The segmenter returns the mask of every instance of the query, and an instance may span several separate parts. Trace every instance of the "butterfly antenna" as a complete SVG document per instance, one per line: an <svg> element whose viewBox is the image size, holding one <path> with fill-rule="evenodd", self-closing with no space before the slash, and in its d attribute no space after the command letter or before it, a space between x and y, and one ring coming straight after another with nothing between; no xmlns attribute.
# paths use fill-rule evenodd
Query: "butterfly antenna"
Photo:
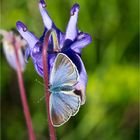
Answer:
<svg viewBox="0 0 140 140"><path fill-rule="evenodd" d="M44 98L45 100L45 95L41 97L37 102L38 103L40 103Z"/></svg>
<svg viewBox="0 0 140 140"><path fill-rule="evenodd" d="M38 97L40 98L34 101L32 101L36 104L40 103L44 98L45 100L45 95L41 97Z"/></svg>
<svg viewBox="0 0 140 140"><path fill-rule="evenodd" d="M35 79L35 83L36 82L42 86L45 87L45 85L37 79Z"/></svg>

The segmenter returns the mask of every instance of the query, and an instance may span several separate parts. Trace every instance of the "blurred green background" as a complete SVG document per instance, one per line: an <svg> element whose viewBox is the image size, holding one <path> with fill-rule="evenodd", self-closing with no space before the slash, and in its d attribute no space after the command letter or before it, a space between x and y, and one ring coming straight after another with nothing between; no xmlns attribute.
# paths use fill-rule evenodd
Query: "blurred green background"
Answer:
<svg viewBox="0 0 140 140"><path fill-rule="evenodd" d="M56 129L57 136L58 140L139 140L138 121L138 109L139 75L138 77L139 70L138 68L139 52L138 7L138 0L56 0L46 0L48 6L47 7L49 14L57 26L64 32L69 19L71 6L76 2L80 4L80 8L78 24L79 29L90 34L93 39L92 43L85 48L84 47L82 56L88 75L88 83L86 96L87 98L85 105L81 107L79 112L76 116L71 118L66 124ZM16 74L14 70L10 68L3 54L2 46L0 47L1 53L1 114L1 136L2 140L28 140L28 135L20 99ZM0 14L1 20L1 28L8 30L15 28L15 24L18 20L22 21L27 25L29 30L34 32L39 37L42 35L44 27L38 8L38 0L1 0L1 10ZM43 81L36 73L31 60L29 60L24 76L25 84L34 127L38 140L44 140L49 139L48 133L47 118L45 104L45 100L39 101L39 100L44 94L44 87L35 80Z"/></svg>

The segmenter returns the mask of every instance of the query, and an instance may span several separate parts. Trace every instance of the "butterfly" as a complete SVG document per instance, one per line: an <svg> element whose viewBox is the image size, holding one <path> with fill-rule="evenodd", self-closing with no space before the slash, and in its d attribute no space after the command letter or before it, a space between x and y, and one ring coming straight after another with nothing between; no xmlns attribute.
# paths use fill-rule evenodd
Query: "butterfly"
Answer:
<svg viewBox="0 0 140 140"><path fill-rule="evenodd" d="M75 87L76 84L78 83L79 75L78 71L75 65L70 59L68 56L62 53L59 53L56 58L50 75L50 87L49 89L51 94L50 95L50 115L53 126L58 127L60 126L69 120L71 116L72 116L76 115L79 110L81 102L80 96L79 96L74 93Z"/></svg>

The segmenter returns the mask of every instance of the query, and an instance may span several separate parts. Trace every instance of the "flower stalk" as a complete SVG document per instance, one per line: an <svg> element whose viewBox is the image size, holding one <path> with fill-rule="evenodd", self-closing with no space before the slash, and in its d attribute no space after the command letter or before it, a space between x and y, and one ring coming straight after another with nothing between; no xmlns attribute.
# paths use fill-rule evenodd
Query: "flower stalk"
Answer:
<svg viewBox="0 0 140 140"><path fill-rule="evenodd" d="M16 65L17 65L16 69L18 80L19 87L20 91L20 95L22 103L24 113L27 126L29 135L29 139L31 140L35 140L35 135L33 130L31 117L30 114L28 105L27 101L26 96L24 85L22 73L21 68L20 62L19 61L18 50L20 46L19 47L18 43L15 42L17 41L14 42L15 46L14 48L16 59Z"/></svg>
<svg viewBox="0 0 140 140"><path fill-rule="evenodd" d="M50 140L56 140L55 131L55 130L52 124L50 116L50 110L49 97L50 99L49 84L48 69L48 54L47 54L49 39L50 36L53 32L53 30L49 30L46 34L44 39L42 56L43 64L44 80L45 88L46 104L48 119L49 130Z"/></svg>

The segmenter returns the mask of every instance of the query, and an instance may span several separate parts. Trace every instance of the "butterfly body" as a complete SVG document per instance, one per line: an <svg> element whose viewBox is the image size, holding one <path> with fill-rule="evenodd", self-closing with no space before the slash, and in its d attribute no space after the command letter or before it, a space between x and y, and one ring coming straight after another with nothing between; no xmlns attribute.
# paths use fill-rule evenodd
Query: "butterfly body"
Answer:
<svg viewBox="0 0 140 140"><path fill-rule="evenodd" d="M79 76L78 71L76 67L73 63L69 58L69 57L64 54L60 53L57 56L52 69L50 77L50 89L49 89L51 94L50 97L50 111L52 124L57 127L63 124L68 121L70 117L75 115L79 110L81 101L79 96L74 93L75 87L75 86L78 82Z"/></svg>
<svg viewBox="0 0 140 140"><path fill-rule="evenodd" d="M65 92L70 91L74 90L74 88L70 86L65 86L61 87L61 86L56 87L50 86L50 92L53 93L64 92L67 91Z"/></svg>

